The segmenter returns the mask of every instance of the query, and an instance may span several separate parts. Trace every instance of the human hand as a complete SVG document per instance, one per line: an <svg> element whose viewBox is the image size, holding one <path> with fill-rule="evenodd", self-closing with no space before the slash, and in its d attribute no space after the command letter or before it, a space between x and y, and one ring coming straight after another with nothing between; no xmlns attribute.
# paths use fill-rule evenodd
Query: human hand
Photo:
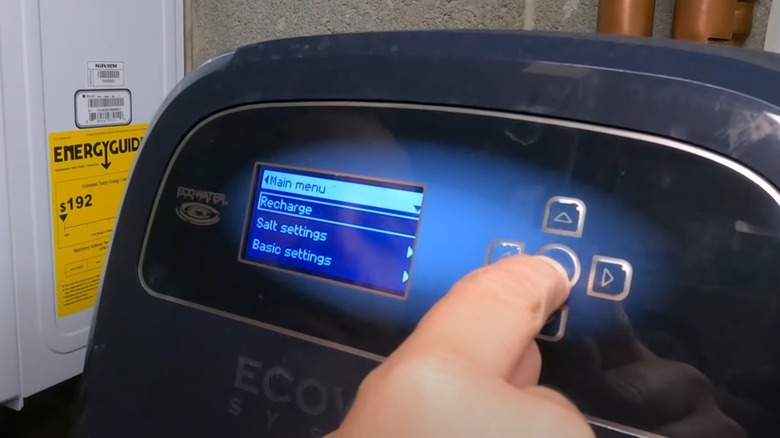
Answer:
<svg viewBox="0 0 780 438"><path fill-rule="evenodd" d="M362 438L499 437L594 437L593 433L584 417L571 402L558 393L537 385L541 369L541 356L534 339L549 316L565 302L570 290L564 269L557 263L545 257L518 255L478 270L463 278L427 313L407 340L363 381L353 406L339 429L327 437L332 438Z"/></svg>

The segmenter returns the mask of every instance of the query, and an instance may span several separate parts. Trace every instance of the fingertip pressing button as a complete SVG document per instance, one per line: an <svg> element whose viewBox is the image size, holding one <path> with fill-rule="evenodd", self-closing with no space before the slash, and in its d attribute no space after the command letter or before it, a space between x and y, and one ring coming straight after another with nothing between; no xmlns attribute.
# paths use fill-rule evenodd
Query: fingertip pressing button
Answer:
<svg viewBox="0 0 780 438"><path fill-rule="evenodd" d="M567 283L570 282L570 275L561 263L545 255L536 255L539 257L555 269Z"/></svg>
<svg viewBox="0 0 780 438"><path fill-rule="evenodd" d="M574 251L564 245L558 244L548 244L541 248L537 253L537 255L545 256L559 263L565 270L571 286L573 286L578 282L581 275L581 267L580 262Z"/></svg>

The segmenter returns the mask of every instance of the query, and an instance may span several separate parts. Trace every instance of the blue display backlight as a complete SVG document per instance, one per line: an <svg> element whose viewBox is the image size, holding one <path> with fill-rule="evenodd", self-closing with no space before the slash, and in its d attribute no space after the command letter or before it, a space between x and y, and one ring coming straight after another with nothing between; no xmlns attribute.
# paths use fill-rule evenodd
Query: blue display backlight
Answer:
<svg viewBox="0 0 780 438"><path fill-rule="evenodd" d="M403 298L407 296L423 207L424 187L419 185L258 163L251 207L240 257L243 262L312 276Z"/></svg>

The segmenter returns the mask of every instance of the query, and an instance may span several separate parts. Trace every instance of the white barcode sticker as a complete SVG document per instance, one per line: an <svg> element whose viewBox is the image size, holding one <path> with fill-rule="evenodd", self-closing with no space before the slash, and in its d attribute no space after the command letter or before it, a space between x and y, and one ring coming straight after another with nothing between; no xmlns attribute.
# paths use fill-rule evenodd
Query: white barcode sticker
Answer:
<svg viewBox="0 0 780 438"><path fill-rule="evenodd" d="M130 91L126 89L119 89L117 90L79 90L75 95L75 99L76 125L81 128L112 126L127 125L131 123L132 115L132 96Z"/></svg>
<svg viewBox="0 0 780 438"><path fill-rule="evenodd" d="M87 84L91 87L115 87L124 85L124 63L113 61L102 61L98 62L92 61L87 62Z"/></svg>

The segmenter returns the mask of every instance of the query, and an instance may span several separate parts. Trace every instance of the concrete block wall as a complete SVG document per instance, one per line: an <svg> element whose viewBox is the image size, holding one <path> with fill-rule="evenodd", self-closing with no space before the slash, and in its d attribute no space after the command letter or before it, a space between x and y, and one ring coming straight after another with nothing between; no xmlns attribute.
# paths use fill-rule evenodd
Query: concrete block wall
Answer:
<svg viewBox="0 0 780 438"><path fill-rule="evenodd" d="M185 0L189 34L187 40L188 68L198 65L211 57L242 45L275 38L327 33L354 31L442 28L532 29L590 32L595 31L598 0ZM754 30L746 45L752 48L761 48L763 44L771 0L759 0L756 7ZM656 0L656 15L655 36L666 37L670 34L674 0Z"/></svg>

